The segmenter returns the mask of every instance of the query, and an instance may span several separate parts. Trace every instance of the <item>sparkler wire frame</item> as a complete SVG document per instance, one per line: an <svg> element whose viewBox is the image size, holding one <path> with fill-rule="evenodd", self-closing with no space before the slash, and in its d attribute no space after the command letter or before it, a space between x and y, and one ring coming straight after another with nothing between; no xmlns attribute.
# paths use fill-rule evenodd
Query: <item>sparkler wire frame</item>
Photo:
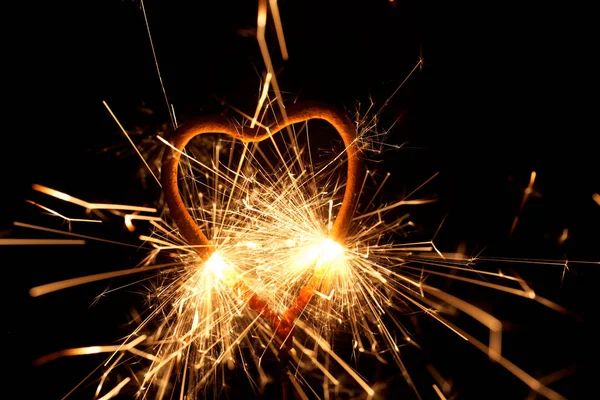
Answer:
<svg viewBox="0 0 600 400"><path fill-rule="evenodd" d="M312 120L324 120L334 127L343 140L347 157L347 180L342 203L330 233L332 239L338 242L344 241L352 219L352 215L359 198L360 186L364 172L361 151L356 142L357 130L346 114L330 106L317 103L302 103L293 105L287 108L287 117L284 121L275 123L269 128L258 127L254 128L236 126L233 121L221 116L206 116L191 120L180 127L170 140L173 149L167 150L164 155L161 176L164 195L172 218L182 234L201 259L206 262L215 251L215 247L198 226L184 204L178 188L178 170L181 154L192 138L205 133L216 133L225 134L246 143L264 141L291 125ZM268 307L267 303L249 290L241 281L237 283L235 288L240 292L250 293L247 302L248 306L272 322L276 335L282 342L280 356L280 361L285 368L287 356L292 347L294 322L308 304L318 288L321 277L313 275L307 284L301 288L298 295L292 304L283 314L275 313Z"/></svg>

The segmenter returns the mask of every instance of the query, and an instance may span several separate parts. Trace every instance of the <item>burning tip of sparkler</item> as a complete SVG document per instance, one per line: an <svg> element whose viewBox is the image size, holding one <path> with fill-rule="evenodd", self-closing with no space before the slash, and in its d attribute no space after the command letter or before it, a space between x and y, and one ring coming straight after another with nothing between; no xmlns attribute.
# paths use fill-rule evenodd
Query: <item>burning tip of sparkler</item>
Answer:
<svg viewBox="0 0 600 400"><path fill-rule="evenodd" d="M237 280L235 271L229 264L225 262L221 256L218 251L215 251L205 263L204 265L207 270L211 272L228 286L234 286Z"/></svg>
<svg viewBox="0 0 600 400"><path fill-rule="evenodd" d="M344 249L339 243L329 238L325 238L310 248L307 253L307 258L308 264L302 263L304 265L312 264L315 265L314 272L315 277L321 277L326 274L340 264L340 262L343 263L343 257Z"/></svg>
<svg viewBox="0 0 600 400"><path fill-rule="evenodd" d="M322 253L321 254L321 258L330 261L337 259L343 252L343 249L341 245L332 239L326 238L320 245Z"/></svg>

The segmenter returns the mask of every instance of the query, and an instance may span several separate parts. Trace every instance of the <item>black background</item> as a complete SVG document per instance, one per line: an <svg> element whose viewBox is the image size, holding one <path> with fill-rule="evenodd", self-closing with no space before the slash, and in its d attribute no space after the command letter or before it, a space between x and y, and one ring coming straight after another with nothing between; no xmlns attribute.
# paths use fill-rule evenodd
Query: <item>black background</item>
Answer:
<svg viewBox="0 0 600 400"><path fill-rule="evenodd" d="M443 251L454 251L462 241L472 255L485 247L487 256L582 260L598 260L600 207L592 201L592 194L600 192L594 125L588 124L586 98L592 85L586 40L592 33L583 10L543 7L439 5L375 0L367 2L281 2L280 9L291 59L282 62L270 24L267 35L280 86L289 99L328 101L351 110L372 100L380 106L416 64L422 48L424 67L412 76L381 115L381 126L388 126L401 116L388 141L409 144L404 149L386 154L380 168L393 172L388 190L413 188L437 171L441 173L426 193L438 193L440 204L417 212L419 223L433 233L444 215L448 215L436 243ZM18 128L4 130L2 234L12 237L48 237L41 233L11 228L12 221L57 225L23 200L32 198L73 215L79 211L31 192L31 183L43 184L88 200L139 204L152 202L158 194L151 184L145 191L135 177L137 158L121 160L99 150L126 142L101 102L105 99L128 129L137 124L166 122L168 118L139 3L114 0L40 5L23 11L24 23L13 34L15 71L6 77L17 90L11 101ZM62 348L107 343L117 338L141 287L107 295L95 308L89 305L107 283L82 287L36 299L27 298L29 287L56 280L129 266L142 254L93 242L84 249L3 248L3 270L7 274L5 343L14 375L29 383L9 385L17 398L58 398L94 368L98 360L64 359L31 371L28 366L33 358ZM257 5L251 1L219 2L210 6L197 2L147 1L148 16L167 93L180 119L225 111L219 99L251 113L256 102L263 65L254 35ZM584 323L549 311L538 305L466 287L454 287L460 294L512 323L517 333L506 338L506 356L537 377L577 363L578 372L552 386L570 398L586 398L588 356L595 347L591 326L595 315L593 300L597 265L572 265L561 285L562 267L528 266L517 263L512 266L533 283L536 292L562 304L584 319ZM407 362L424 398L435 398L428 373L421 366L430 361L447 377L453 379L459 398L523 398L529 393L523 384L433 322L423 318L417 339L425 348L424 352L407 351ZM532 170L538 173L533 196L526 205L515 234L507 236ZM96 236L135 242L115 221L115 225L86 231ZM395 382L386 393L409 393L392 367L381 374ZM152 118L135 110L141 104L155 111ZM570 237L562 246L557 243L563 229L569 229ZM229 392L233 399L246 391Z"/></svg>

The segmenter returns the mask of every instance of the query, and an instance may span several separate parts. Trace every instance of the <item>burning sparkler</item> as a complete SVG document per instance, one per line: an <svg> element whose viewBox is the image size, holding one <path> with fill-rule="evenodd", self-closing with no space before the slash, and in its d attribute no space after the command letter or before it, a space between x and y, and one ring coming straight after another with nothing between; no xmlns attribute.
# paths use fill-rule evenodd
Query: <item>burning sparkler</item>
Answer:
<svg viewBox="0 0 600 400"><path fill-rule="evenodd" d="M420 313L469 343L521 380L533 392L554 400L565 398L549 386L551 380L538 379L506 358L501 345L505 326L500 318L436 284L436 276L534 301L562 313L568 311L535 292L530 283L515 273L495 272L479 263L511 261L440 253L433 241L396 243L397 235L415 226L403 207L433 203L435 197L416 198L416 194L426 182L395 201L379 203L378 198L388 177L369 191L372 174L361 161L373 138L372 126L379 113L352 122L344 113L325 105L301 104L285 107L265 37L268 15L274 18L280 51L285 59L288 55L276 0L259 4L257 36L266 71L256 110L243 121L221 117L204 117L178 125L163 84L162 88L175 131L152 142L161 151L150 166L142 155L146 168L163 187L169 214L154 208L89 202L45 186L34 185L33 190L97 213L94 218L75 218L34 201L30 204L70 223L97 223L106 211L119 216L131 232L141 220L151 226L152 233L139 235L144 247L151 247L137 267L96 274L33 287L29 293L35 297L96 281L125 276L145 275L142 281L149 279L148 308L123 340L116 344L67 349L38 358L35 363L40 366L61 357L107 353L95 383L94 398L104 400L126 393L139 398L194 398L209 392L219 395L235 372L242 370L257 394L282 385L277 394L302 398L361 397L370 399L381 395L380 387L356 368L356 358L367 357L396 366L418 397L424 390L414 382L402 356L402 346L419 346L418 341L402 319L408 312ZM42 239L35 244L73 244L106 239L18 222L17 226L73 236L74 240ZM332 159L324 159L310 144L319 136L336 135L314 119L326 120L342 138L342 144L330 144ZM196 158L187 146L194 136L207 133L217 134L210 157ZM448 317L452 312L471 317L490 333L475 335ZM428 367L436 382L429 388L442 400L453 393L452 386L432 367ZM335 339L341 334L349 335L351 346L344 353ZM5 239L1 244L32 244L31 239ZM422 68L421 58L411 71ZM159 77L157 56L151 44Z"/></svg>
<svg viewBox="0 0 600 400"><path fill-rule="evenodd" d="M400 355L401 342L412 343L410 332L393 316L400 301L428 314L508 368L533 389L551 398L562 398L501 356L501 322L477 307L424 282L418 262L480 274L521 285L522 289L458 276L453 278L533 299L559 309L556 305L536 295L522 279L470 268L460 260L428 260L417 254L435 249L433 243L395 244L386 239L389 233L402 228L406 217L386 224L384 215L403 205L425 203L431 201L405 199L394 204L376 207L374 211L355 214L363 179L355 179L351 185L335 184L327 170L345 164L328 162L322 169L303 162L292 149L281 150L273 140L270 157L254 141L272 138L284 125L265 130L262 136L235 129L231 122L209 117L182 127L163 166L163 180L171 215L180 229L175 230L161 220L151 221L156 234L140 237L155 247L140 268L34 288L31 293L37 295L95 280L156 269L165 270L167 278L153 290L156 305L146 320L120 345L69 350L41 359L38 364L59 356L113 351L116 358L105 376L113 369L124 352L133 352L151 361L138 390L139 395L163 397L177 385L182 394L192 395L219 381L226 382L225 370L239 366L258 375L257 390L262 390L271 378L261 362L267 349L284 362L280 364L281 371L297 392L305 396L311 380L300 373L304 369L321 371L324 393L339 393L339 380L330 372L334 363L352 377L368 398L377 393L331 346L331 339L338 329L350 329L355 351L372 355L384 361L386 352L403 369L406 379L411 382ZM185 155L183 196L179 195L177 167L186 144L192 136L208 131L219 131L241 139L241 143L230 142L231 155L225 164L217 157L209 167ZM297 112L290 109L289 122L305 121L312 115L324 115L346 134L344 154L355 159L348 166L349 174L359 166L353 126L337 113L321 107L301 106ZM435 310L445 303L472 316L490 329L490 341L487 345L447 320ZM93 204L41 186L34 186L38 191L90 209L117 209L146 212L153 210L139 207ZM116 393L130 382L122 380L104 396ZM145 327L159 321L154 335L142 334ZM391 318L403 337L395 336L385 319ZM171 258L172 262L153 264L163 256ZM351 199L346 207L338 203L340 197ZM427 274L449 275L429 268ZM274 166L272 160L281 159L286 162ZM347 225L335 229L337 220ZM104 378L98 388L98 394L103 390ZM192 199L186 207L182 198ZM307 129L294 132L296 137ZM198 227L205 227L208 237Z"/></svg>

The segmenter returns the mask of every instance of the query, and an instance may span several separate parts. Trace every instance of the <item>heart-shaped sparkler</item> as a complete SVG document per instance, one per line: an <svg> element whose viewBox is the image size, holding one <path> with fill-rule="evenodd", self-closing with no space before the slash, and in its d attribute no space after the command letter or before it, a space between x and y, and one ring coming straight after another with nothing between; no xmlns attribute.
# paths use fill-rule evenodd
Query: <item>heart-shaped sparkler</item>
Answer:
<svg viewBox="0 0 600 400"><path fill-rule="evenodd" d="M178 188L178 170L181 154L191 139L200 134L211 133L225 134L243 142L261 142L291 125L317 119L326 121L334 127L343 140L347 157L347 181L342 204L331 231L331 239L337 242L344 242L359 195L359 186L362 179L363 169L361 161L361 153L356 142L357 136L355 127L345 114L329 106L311 103L290 106L287 110L287 119L268 128L239 128L231 121L220 116L206 116L191 121L181 126L171 139L172 150L165 152L162 169L162 184L166 202L169 208L170 214L180 231L202 260L207 261L215 251L214 246L201 230L187 210ZM295 320L310 301L317 289L321 278L314 273L308 283L301 289L290 307L281 314L272 311L264 300L247 288L242 281L236 283L236 287L250 293L247 303L249 307L271 321L276 335L282 341L280 359L285 358L292 346L293 328Z"/></svg>

